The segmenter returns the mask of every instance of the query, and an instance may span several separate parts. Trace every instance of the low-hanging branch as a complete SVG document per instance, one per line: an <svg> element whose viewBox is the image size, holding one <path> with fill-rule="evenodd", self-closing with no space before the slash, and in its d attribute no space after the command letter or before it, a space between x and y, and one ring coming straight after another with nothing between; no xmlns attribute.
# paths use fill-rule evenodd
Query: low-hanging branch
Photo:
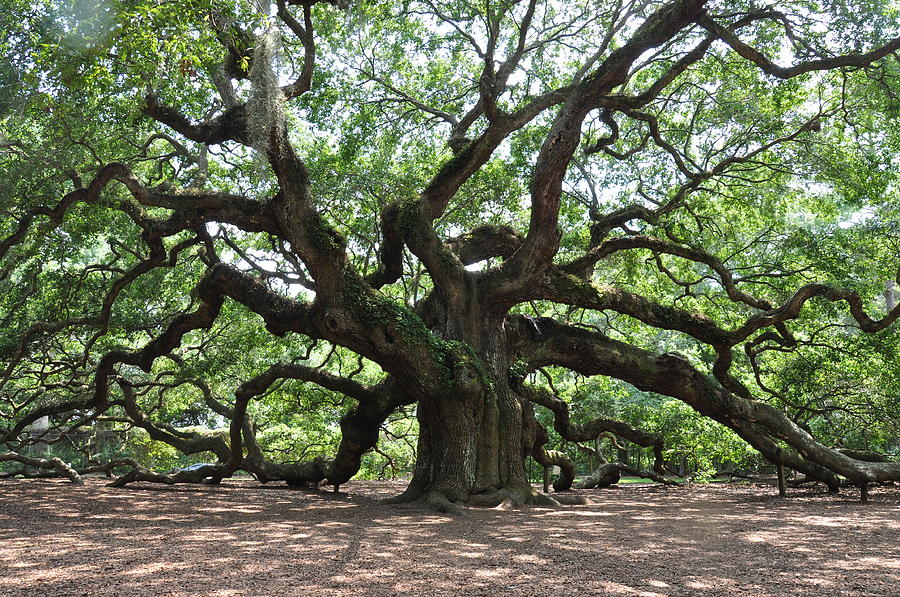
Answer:
<svg viewBox="0 0 900 597"><path fill-rule="evenodd" d="M79 485L83 485L84 482L80 474L68 464L58 457L44 458L39 458L27 456L16 452L9 451L0 453L0 462L15 461L33 467L44 469L50 469L56 471L59 475L70 479L73 484Z"/></svg>
<svg viewBox="0 0 900 597"><path fill-rule="evenodd" d="M619 482L620 474L622 473L641 478L646 478L666 486L678 486L679 483L666 478L657 471L637 469L623 463L611 463L607 462L602 464L589 475L575 485L575 489L592 489L598 487L604 487Z"/></svg>
<svg viewBox="0 0 900 597"><path fill-rule="evenodd" d="M519 389L530 402L542 405L554 413L554 428L562 438L572 442L582 442L595 440L605 433L612 433L624 439L645 447L652 447L654 452L654 470L661 474L663 470L663 453L664 447L663 440L660 435L643 431L624 422L604 417L595 417L583 424L575 424L571 421L568 403L557 396L540 387L523 385Z"/></svg>
<svg viewBox="0 0 900 597"><path fill-rule="evenodd" d="M900 463L872 463L856 460L819 443L808 433L772 406L735 395L699 371L681 356L672 354L657 354L610 338L600 333L558 324L542 341L535 341L530 329L519 320L519 349L523 357L534 367L558 365L570 368L584 375L604 374L623 380L641 389L675 397L685 402L701 413L730 427L771 461L795 468L834 487L838 485L836 472L858 483L893 479L900 474ZM776 440L785 441L791 449L780 450Z"/></svg>

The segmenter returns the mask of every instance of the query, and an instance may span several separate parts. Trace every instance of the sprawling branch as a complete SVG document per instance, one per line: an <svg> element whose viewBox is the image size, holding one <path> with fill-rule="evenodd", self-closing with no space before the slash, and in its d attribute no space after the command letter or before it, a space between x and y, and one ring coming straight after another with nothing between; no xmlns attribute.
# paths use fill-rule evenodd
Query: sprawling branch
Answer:
<svg viewBox="0 0 900 597"><path fill-rule="evenodd" d="M718 349L733 347L746 340L761 329L775 327L800 316L801 309L809 300L819 297L835 302L846 302L850 313L863 332L874 333L886 328L900 318L900 304L879 319L873 319L866 313L862 299L856 291L822 284L809 284L802 287L780 305L772 307L759 300L758 308L768 306L767 310L751 315L744 324L732 330L722 328L707 316L662 304L638 294L607 286L597 286L552 267L541 285L519 300L545 299L560 303L598 310L610 310L633 317L653 327L679 331ZM629 247L631 238L609 240L611 248L621 243ZM645 244L643 237L634 237L636 247ZM706 259L701 253L693 257ZM693 253L689 250L684 254L688 255Z"/></svg>
<svg viewBox="0 0 900 597"><path fill-rule="evenodd" d="M261 395L276 381L282 379L292 379L310 382L332 391L351 397L360 402L376 400L380 393L376 388L357 382L345 377L332 374L319 368L310 367L302 365L285 363L278 363L271 366L264 372L241 384L235 392L236 397L240 399L248 399Z"/></svg>
<svg viewBox="0 0 900 597"><path fill-rule="evenodd" d="M148 116L161 123L166 125L190 140L208 145L218 145L230 140L245 145L251 145L247 128L247 109L245 104L240 104L226 109L221 115L198 124L193 123L175 109L160 102L154 93L147 93L141 111Z"/></svg>
<svg viewBox="0 0 900 597"><path fill-rule="evenodd" d="M425 187L418 200L395 203L386 207L381 216L382 247L379 252L379 270L369 279L373 286L378 287L396 281L402 270L402 250L405 243L424 264L432 277L452 294L457 294L466 277L462 264L454 253L447 250L433 229L433 221L442 215L458 189L488 161L503 141L512 133L531 122L546 110L565 101L571 92L571 88L558 88L540 95L515 112L492 121L483 133L475 139L461 144L453 158L443 164Z"/></svg>
<svg viewBox="0 0 900 597"><path fill-rule="evenodd" d="M285 97L289 99L299 96L311 89L312 79L315 67L315 57L316 51L311 12L312 3L307 3L302 6L303 16L303 25L298 21L287 7L285 0L278 0L277 7L277 15L302 42L304 49L304 59L302 69L296 81L282 88Z"/></svg>
<svg viewBox="0 0 900 597"><path fill-rule="evenodd" d="M264 231L275 233L279 230L269 202L254 200L234 194L187 190L177 193L162 192L145 186L125 164L113 162L100 169L87 187L80 187L66 194L55 206L34 208L20 220L19 225L14 232L0 243L0 260L4 257L10 248L22 242L38 216L45 216L52 225L61 226L68 210L77 203L95 204L104 190L112 181L121 182L140 206L161 207L175 211L176 215L166 221L156 221L146 217L137 206L124 205L121 209L150 234L157 236L170 236L182 230L189 230L209 221L229 223L248 231Z"/></svg>
<svg viewBox="0 0 900 597"><path fill-rule="evenodd" d="M581 139L581 125L588 112L596 108L611 91L626 81L632 64L646 51L668 42L683 29L691 25L702 9L703 0L679 0L662 8L648 18L638 29L627 43L610 54L604 62L572 91L557 116L541 148L535 164L531 189L531 215L528 234L522 245L500 270L499 280L492 283L499 293L508 295L532 284L542 276L558 249L560 235L557 228L562 187L568 166Z"/></svg>
<svg viewBox="0 0 900 597"><path fill-rule="evenodd" d="M115 487L124 487L130 483L141 482L161 483L171 485L179 483L199 483L205 479L210 478L220 480L225 474L225 465L209 465L189 470L182 469L172 473L161 473L152 471L136 463L131 470L118 477L108 485Z"/></svg>
<svg viewBox="0 0 900 597"><path fill-rule="evenodd" d="M742 57L756 64L767 74L783 79L789 79L808 72L846 68L866 68L876 61L900 50L900 37L896 38L881 46L864 54L850 54L806 61L802 62L790 67L782 67L774 63L758 50L746 44L729 28L723 27L708 15L704 13L696 20L699 24L721 39Z"/></svg>
<svg viewBox="0 0 900 597"><path fill-rule="evenodd" d="M0 453L0 462L9 461L15 461L32 467L55 470L61 476L68 478L75 484L82 485L84 482L80 474L58 457L44 458L34 458L10 451Z"/></svg>
<svg viewBox="0 0 900 597"><path fill-rule="evenodd" d="M730 427L773 462L780 462L837 487L837 473L859 483L900 479L900 463L870 463L853 459L821 444L778 410L766 404L736 396L708 377L699 372L686 360L675 354L659 355L607 337L600 333L559 325L542 341L536 341L530 329L530 322L507 317L508 326L519 328L519 349L531 366L556 365L567 367L585 375L606 375L628 382L640 389L679 398L699 412ZM791 449L780 449L776 440L784 441Z"/></svg>
<svg viewBox="0 0 900 597"><path fill-rule="evenodd" d="M856 291L817 283L806 285L798 289L792 296L779 306L750 317L744 325L734 331L734 336L737 342L747 338L754 332L763 328L773 326L799 317L801 310L806 303L813 298L820 297L833 302L846 302L849 308L850 313L862 331L873 333L885 329L900 318L900 305L896 306L883 317L879 319L873 319L865 311L862 299Z"/></svg>
<svg viewBox="0 0 900 597"><path fill-rule="evenodd" d="M575 424L571 421L568 403L540 387L524 387L520 389L530 401L545 407L554 413L554 428L564 439L574 442L592 441L605 433L612 433L624 439L645 447L653 447L655 460L654 469L661 474L663 470L663 441L660 435L643 431L621 421L604 417L596 417L583 424Z"/></svg>
<svg viewBox="0 0 900 597"><path fill-rule="evenodd" d="M150 438L157 441L161 441L175 448L184 454L192 454L204 452L213 452L221 462L228 462L231 454L229 447L223 438L217 435L194 432L186 433L173 428L167 425L154 423L146 413L138 406L133 385L125 380L120 378L117 383L122 390L124 407L131 422L136 426L145 430Z"/></svg>
<svg viewBox="0 0 900 597"><path fill-rule="evenodd" d="M315 282L318 296L329 298L342 293L345 283L345 276L358 277L356 273L350 271L346 249L346 241L318 211L312 196L309 172L305 163L296 153L285 131L274 126L271 132L267 156L280 186L279 201L275 202L274 212L279 223L280 236L290 243L292 250L305 264Z"/></svg>
<svg viewBox="0 0 900 597"><path fill-rule="evenodd" d="M738 288L731 270L719 259L705 250L687 246L664 240L643 235L637 235L610 239L605 241L590 252L590 258L598 261L620 251L638 249L645 249L657 253L664 253L709 266L719 277L718 279L730 299L736 302L741 302L758 309L766 310L772 308L769 303L745 293ZM583 266L580 262L565 268L579 271Z"/></svg>
<svg viewBox="0 0 900 597"><path fill-rule="evenodd" d="M667 479L661 474L655 471L648 471L636 469L623 463L611 463L607 462L602 464L588 476L578 483L574 488L581 489L591 489L597 487L604 487L610 485L619 481L620 475L622 473L638 477L650 479L658 483L672 486L676 486L678 482Z"/></svg>
<svg viewBox="0 0 900 597"><path fill-rule="evenodd" d="M4 433L3 438L14 437L30 424L43 416L84 408L91 408L102 412L109 404L109 382L120 364L132 365L149 372L156 358L166 355L179 346L185 334L197 329L208 329L216 319L226 296L242 304L263 318L269 331L277 335L283 335L289 331L300 331L314 336L314 331L308 305L279 296L268 289L253 278L223 264L218 264L206 273L195 288L200 303L193 312L182 314L173 319L162 333L140 349L131 352L122 350L111 351L100 358L95 370L92 394L88 399L74 400L36 409L24 416L10 429Z"/></svg>
<svg viewBox="0 0 900 597"><path fill-rule="evenodd" d="M325 480L336 486L344 483L358 472L362 456L377 445L381 424L399 407L410 402L410 398L397 391L390 380L375 386L369 386L314 368L292 364L276 364L261 374L242 384L235 392L235 406L232 414L231 436L234 458L240 458L242 436L247 444L247 467L264 480L285 479L293 483L315 484ZM253 436L252 426L248 426L245 419L246 407L249 400L262 394L278 379L297 379L313 383L356 399L360 403L341 418L341 442L334 458L319 458L293 465L271 463L265 460Z"/></svg>
<svg viewBox="0 0 900 597"><path fill-rule="evenodd" d="M92 474L103 473L108 477L112 476L112 472L116 469L124 467L136 468L141 466L131 458L113 459L99 464L93 464L73 470L81 477ZM57 468L47 469L43 469L43 472L33 472L27 469L32 465L27 465L22 469L0 473L0 478L10 478L14 477L33 478L49 478L68 477L68 473L64 470L60 470Z"/></svg>
<svg viewBox="0 0 900 597"><path fill-rule="evenodd" d="M679 331L712 346L734 345L743 339L724 329L706 315L667 305L648 298L642 295L610 286L594 285L570 274L566 274L557 268L551 268L541 285L534 288L527 298L532 299L537 298L599 311L608 310L627 315L655 328Z"/></svg>
<svg viewBox="0 0 900 597"><path fill-rule="evenodd" d="M492 258L508 258L521 246L522 238L514 229L506 226L500 226L482 225L463 235L449 239L446 242L450 249L454 251L464 265L468 265Z"/></svg>

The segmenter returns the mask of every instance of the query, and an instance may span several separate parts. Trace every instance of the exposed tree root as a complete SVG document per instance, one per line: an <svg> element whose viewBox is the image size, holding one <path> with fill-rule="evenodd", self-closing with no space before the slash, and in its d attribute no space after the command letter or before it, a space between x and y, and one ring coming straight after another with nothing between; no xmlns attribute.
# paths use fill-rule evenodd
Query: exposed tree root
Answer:
<svg viewBox="0 0 900 597"><path fill-rule="evenodd" d="M420 506L437 512L457 515L463 513L465 507L461 504L450 500L443 492L435 490L424 492L419 489L415 489L411 491L409 487L403 493L397 496L383 500L383 503L401 506Z"/></svg>
<svg viewBox="0 0 900 597"><path fill-rule="evenodd" d="M531 486L517 487L507 487L488 492L471 494L463 501L455 501L439 490L424 491L411 485L400 495L384 500L383 503L401 505L419 505L442 513L461 514L469 507L476 508L494 508L504 510L530 506L544 506L558 508L568 505L582 505L593 503L585 496L570 494L546 494L536 491Z"/></svg>
<svg viewBox="0 0 900 597"><path fill-rule="evenodd" d="M411 482L402 493L393 497L384 499L382 503L395 505L410 504L422 500L425 494L421 487Z"/></svg>
<svg viewBox="0 0 900 597"><path fill-rule="evenodd" d="M427 507L438 512L456 515L462 514L464 509L461 504L451 501L443 492L437 491L430 491L423 499L423 504Z"/></svg>
<svg viewBox="0 0 900 597"><path fill-rule="evenodd" d="M793 479L787 479L786 484L792 487L799 487L808 484L812 484L819 483L819 480L808 476L804 476ZM846 479L842 479L839 484L840 488L862 487L861 483L856 482ZM872 482L871 485L884 486L892 486L897 482L893 481L881 481L879 482ZM837 491L832 491L833 493L837 493Z"/></svg>
<svg viewBox="0 0 900 597"><path fill-rule="evenodd" d="M563 506L572 505L588 505L594 503L589 497L581 495L560 493L561 494L554 494L553 499Z"/></svg>
<svg viewBox="0 0 900 597"><path fill-rule="evenodd" d="M529 487L506 487L491 492L472 494L466 501L467 505L482 507L492 507L504 509L509 509L522 506L532 502L532 494L536 493Z"/></svg>
<svg viewBox="0 0 900 597"><path fill-rule="evenodd" d="M534 491L530 496L529 501L530 505L538 506L561 507L564 502L560 501L558 498L567 496L559 495L551 495Z"/></svg>

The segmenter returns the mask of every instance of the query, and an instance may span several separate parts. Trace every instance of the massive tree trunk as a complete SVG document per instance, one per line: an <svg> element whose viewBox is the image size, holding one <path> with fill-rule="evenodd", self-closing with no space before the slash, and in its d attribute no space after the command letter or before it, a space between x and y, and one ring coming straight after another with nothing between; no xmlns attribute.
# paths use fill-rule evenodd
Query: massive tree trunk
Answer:
<svg viewBox="0 0 900 597"><path fill-rule="evenodd" d="M484 384L479 379L477 390L470 392L462 391L455 395L449 395L442 399L425 399L419 403L418 416L420 427L417 462L407 497L428 496L433 503L438 504L445 498L450 501L484 504L497 503L507 500L523 504L529 494L524 472L522 436L522 406L507 388Z"/></svg>
<svg viewBox="0 0 900 597"><path fill-rule="evenodd" d="M417 459L410 486L397 501L425 500L439 509L448 509L454 504L496 505L505 502L523 505L535 495L526 479L524 461L533 440L525 428L524 409L529 407L510 385L508 372L510 364L502 318L479 317L480 309L471 306L461 313L453 305L441 311L439 327L446 336L454 359L449 376L441 387L427 388L418 403L419 433ZM462 301L466 305L472 305L473 301Z"/></svg>

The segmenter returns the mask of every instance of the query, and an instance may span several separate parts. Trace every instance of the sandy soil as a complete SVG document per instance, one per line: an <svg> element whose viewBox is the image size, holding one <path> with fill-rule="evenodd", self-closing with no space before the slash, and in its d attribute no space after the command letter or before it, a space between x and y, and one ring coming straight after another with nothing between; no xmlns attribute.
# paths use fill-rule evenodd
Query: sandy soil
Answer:
<svg viewBox="0 0 900 597"><path fill-rule="evenodd" d="M778 499L771 487L714 485L675 489L633 485L592 492L595 504L557 509L475 510L453 517L381 504L378 499L400 492L401 484L350 483L337 495L229 480L220 487L135 485L128 489L105 488L101 479L91 479L82 489L61 481L0 481L0 595L46 597L80 595L342 596L347 595L611 595L615 596L736 595L771 596L900 595L900 488L874 488L871 504L858 503L858 494L848 490L838 497L795 489L787 499Z"/></svg>

